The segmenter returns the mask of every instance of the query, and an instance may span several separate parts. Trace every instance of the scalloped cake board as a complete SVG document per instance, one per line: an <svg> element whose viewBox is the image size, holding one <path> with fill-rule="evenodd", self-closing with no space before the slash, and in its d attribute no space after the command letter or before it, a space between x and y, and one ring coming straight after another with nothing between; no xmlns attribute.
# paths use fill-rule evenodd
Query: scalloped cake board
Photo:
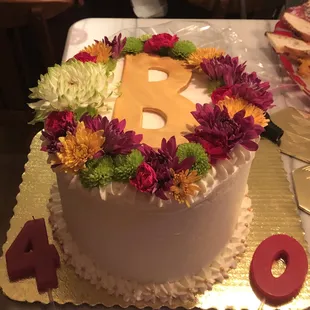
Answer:
<svg viewBox="0 0 310 310"><path fill-rule="evenodd" d="M175 308L180 306L188 309L194 307L223 309L230 307L237 309L258 309L260 302L256 297L249 284L249 266L252 255L258 244L268 236L278 233L285 233L297 239L306 249L307 245L305 241L300 219L297 213L297 208L293 201L292 197L277 147L268 141L262 140L251 170L249 182L249 196L251 197L254 214L250 235L247 241L248 247L245 253L240 259L236 269L229 271L229 278L222 283L214 285L213 290L205 292L204 296L197 296L197 301L188 303L176 300L169 308ZM25 167L25 171L14 211L14 215L10 221L11 226L7 234L7 240L3 247L4 254L19 232L24 223L30 219L43 217L48 221L48 211L46 207L50 197L50 189L55 180L55 176L46 162L46 154L40 151L40 133L38 133L31 145L31 151L29 155L29 160ZM120 297L109 296L105 290L97 290L88 281L82 280L76 275L72 267L66 265L63 254L60 249L59 245L55 243L61 257L61 267L58 271L59 288L52 291L54 301L60 304L71 303L78 305L84 303L91 305L102 304L109 307L116 305L123 307L131 306ZM19 301L49 303L49 299L47 294L40 295L37 291L34 278L13 283L9 282L6 270L5 256L0 258L0 281L4 294L11 299ZM305 284L298 297L289 304L284 305L280 309L299 309L306 308L310 302L306 300L310 295L310 274L308 274ZM164 306L158 302L151 305L140 303L134 305L139 308L150 306L157 308ZM52 232L49 224L47 226L50 242L52 242ZM263 309L270 309L267 305Z"/></svg>

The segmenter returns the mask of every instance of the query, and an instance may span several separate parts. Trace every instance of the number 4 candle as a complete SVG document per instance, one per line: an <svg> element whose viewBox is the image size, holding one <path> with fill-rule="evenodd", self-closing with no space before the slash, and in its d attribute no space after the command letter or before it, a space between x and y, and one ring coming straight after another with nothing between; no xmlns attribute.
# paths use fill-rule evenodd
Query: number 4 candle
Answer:
<svg viewBox="0 0 310 310"><path fill-rule="evenodd" d="M39 219L36 219L26 222L24 226L6 253L6 258L7 270L10 281L17 281L27 278L36 277L37 288L40 293L47 292L50 290L58 287L57 270L60 266L60 259L55 246L48 243L48 237L45 222L43 218Z"/></svg>

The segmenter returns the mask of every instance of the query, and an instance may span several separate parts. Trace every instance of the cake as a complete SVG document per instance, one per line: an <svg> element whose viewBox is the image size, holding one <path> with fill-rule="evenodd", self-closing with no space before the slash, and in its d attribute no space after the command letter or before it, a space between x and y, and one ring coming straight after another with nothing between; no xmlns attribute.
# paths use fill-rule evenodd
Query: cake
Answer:
<svg viewBox="0 0 310 310"><path fill-rule="evenodd" d="M56 174L57 181L51 191L51 199L48 205L54 236L62 246L64 255L80 277L91 281L94 285L133 303L137 301L154 302L158 299L167 304L174 299L191 300L228 276L228 271L236 265L236 256L245 251L245 241L252 218L251 201L247 194L247 182L252 162L258 147L259 137L268 123L265 113L273 102L268 82L262 82L254 72L246 73L245 64L215 48L197 48L193 42L181 40L176 35L164 34L146 35L139 38L117 36L111 41L107 38L97 41L61 65L50 68L47 74L41 77L37 87L33 88L31 98L40 100L29 105L37 111L34 121L44 121L42 150L48 153L48 160ZM210 100L210 104L193 104ZM167 73L167 79L162 81L163 72Z"/></svg>

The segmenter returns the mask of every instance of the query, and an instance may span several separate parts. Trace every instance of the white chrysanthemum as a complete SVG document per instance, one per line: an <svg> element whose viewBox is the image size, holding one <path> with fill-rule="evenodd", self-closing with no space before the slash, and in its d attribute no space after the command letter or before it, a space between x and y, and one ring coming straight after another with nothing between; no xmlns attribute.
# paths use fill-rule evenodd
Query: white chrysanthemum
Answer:
<svg viewBox="0 0 310 310"><path fill-rule="evenodd" d="M113 74L107 64L87 62L83 63L72 59L71 61L49 68L46 74L41 76L38 82L38 86L30 89L32 93L29 97L32 99L40 99L38 102L28 104L31 108L35 109L37 113L35 121L43 120L51 111L55 111L70 110L75 111L81 108L87 108L102 112L110 110L109 101L118 95L118 85L111 83L113 79Z"/></svg>

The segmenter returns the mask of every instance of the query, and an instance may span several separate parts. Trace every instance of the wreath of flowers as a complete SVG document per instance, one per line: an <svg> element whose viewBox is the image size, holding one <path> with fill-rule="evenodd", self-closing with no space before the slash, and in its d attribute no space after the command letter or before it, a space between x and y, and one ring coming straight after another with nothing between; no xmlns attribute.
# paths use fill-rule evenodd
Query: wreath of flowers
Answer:
<svg viewBox="0 0 310 310"><path fill-rule="evenodd" d="M181 40L175 35L163 33L156 35L144 35L140 38L115 36L111 42L107 37L87 47L65 63L49 69L47 74L41 76L37 87L33 88L30 97L40 100L29 105L37 111L34 122L44 120L44 129L42 133L42 150L48 153L53 168L78 175L82 185L86 188L103 187L112 182L122 182L129 183L141 192L156 196L163 200L171 199L188 206L192 196L197 195L200 191L199 180L206 176L211 166L222 160L229 159L231 151L238 144L251 151L255 151L259 148L255 141L264 130L269 121L265 114L273 102L272 94L268 91L270 83L261 81L254 72L249 74L245 72L246 64L240 63L238 58L225 55L224 51L213 48L197 48L192 42ZM117 94L118 85L111 85L110 81L117 59L127 54L136 54L142 52L180 59L185 66L205 74L207 88L211 94L212 104L196 104L196 109L192 113L198 124L190 133L184 134L188 142L177 146L175 136L168 139L162 139L161 148L155 149L142 143L143 136L133 131L125 131L126 121L99 116L107 110L107 101Z"/></svg>

